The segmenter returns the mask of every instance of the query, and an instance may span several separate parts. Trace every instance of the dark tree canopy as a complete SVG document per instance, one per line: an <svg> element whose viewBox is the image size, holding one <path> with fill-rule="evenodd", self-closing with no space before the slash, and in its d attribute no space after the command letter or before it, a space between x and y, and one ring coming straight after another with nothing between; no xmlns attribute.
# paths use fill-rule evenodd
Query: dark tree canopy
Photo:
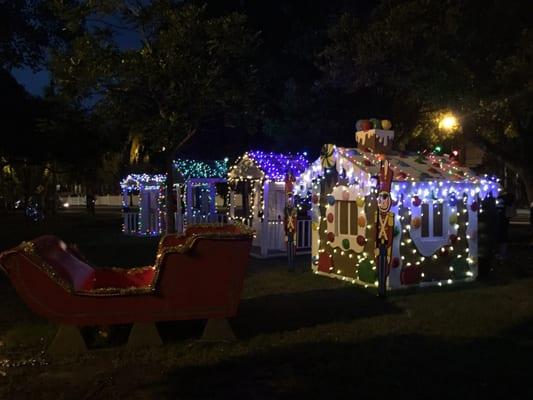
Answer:
<svg viewBox="0 0 533 400"><path fill-rule="evenodd" d="M235 13L213 18L207 16L204 8L169 1L145 2L134 7L128 1L117 1L103 7L86 3L80 4L75 26L85 27L64 50L54 52L51 67L56 84L62 94L81 104L90 104L94 112L118 121L134 135L141 135L153 154L162 151L172 152L203 126L215 121L223 125L245 125L250 123L254 112L256 91L254 55L258 40L257 35L247 29L245 16ZM121 49L114 39L118 23L123 29L133 30L139 38L139 47L134 49ZM104 22L101 24L90 23L96 20ZM107 23L112 16L114 23Z"/></svg>
<svg viewBox="0 0 533 400"><path fill-rule="evenodd" d="M44 0L1 0L0 5L0 66L8 70L14 67L29 66L36 68L45 60L47 47L54 41L58 40L61 35L61 30L59 29L50 6L52 2Z"/></svg>
<svg viewBox="0 0 533 400"><path fill-rule="evenodd" d="M434 0L407 0L403 1L383 1L369 19L362 19L350 14L344 14L330 32L331 43L322 53L322 64L328 84L355 93L368 90L375 96L380 96L390 102L390 110L399 132L405 143L417 138L416 145L442 140L435 121L442 112L452 111L459 115L462 127L462 135L484 146L514 168L523 179L533 201L533 171L527 155L533 144L533 124L530 105L533 98L533 27L530 1L505 2L497 0L486 1Z"/></svg>

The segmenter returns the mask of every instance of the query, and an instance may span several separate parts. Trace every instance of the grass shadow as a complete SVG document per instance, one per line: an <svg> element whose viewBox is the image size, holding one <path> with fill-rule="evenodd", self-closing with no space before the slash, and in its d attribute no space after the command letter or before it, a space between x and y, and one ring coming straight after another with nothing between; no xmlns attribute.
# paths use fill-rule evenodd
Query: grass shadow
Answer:
<svg viewBox="0 0 533 400"><path fill-rule="evenodd" d="M382 398L396 396L407 398L443 397L474 398L498 396L503 398L518 392L525 398L531 398L533 387L529 384L531 348L526 348L501 338L477 340L462 340L446 341L432 337L417 335L401 335L380 337L359 343L342 343L327 342L300 344L278 347L211 365L177 368L169 372L164 380L153 384L153 389L167 398L236 398L259 399L282 398Z"/></svg>
<svg viewBox="0 0 533 400"><path fill-rule="evenodd" d="M257 335L278 332L290 331L322 324L345 321L401 312L399 308L361 288L346 286L334 289L325 289L291 293L284 293L251 298L242 300L239 309L238 315L231 323L240 338L249 338Z"/></svg>

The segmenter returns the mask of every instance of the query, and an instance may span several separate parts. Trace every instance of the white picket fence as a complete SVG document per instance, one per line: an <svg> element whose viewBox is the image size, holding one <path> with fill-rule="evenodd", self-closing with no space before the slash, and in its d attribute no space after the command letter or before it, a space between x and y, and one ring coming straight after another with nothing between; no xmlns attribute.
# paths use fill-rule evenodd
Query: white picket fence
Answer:
<svg viewBox="0 0 533 400"><path fill-rule="evenodd" d="M268 223L267 236L264 241L260 244L264 246L266 245L268 250L275 250L286 251L285 233L285 228L283 222L279 220L270 220ZM311 220L298 220L297 223L296 249L300 250L311 249Z"/></svg>
<svg viewBox="0 0 533 400"><path fill-rule="evenodd" d="M159 221L159 215L150 215L149 219L142 228L142 232L139 231L139 216L138 212L124 212L123 217L124 225L123 230L125 234L135 235L144 234L147 232L157 232L163 221ZM274 250L285 251L286 247L284 226L282 222L278 220L268 221L267 238L257 238L269 249ZM195 216L188 221L184 221L183 214L179 215L175 214L176 230L179 233L184 232L187 225L201 223L228 223L228 219L226 213L216 214L211 218L199 215ZM306 250L311 248L311 242L312 238L311 231L311 220L297 220L297 225L298 233L296 241L296 246L297 250Z"/></svg>
<svg viewBox="0 0 533 400"><path fill-rule="evenodd" d="M122 203L123 199L121 195L103 195L101 196L96 196L95 206L113 206L120 207L124 204ZM62 204L68 203L70 207L71 206L81 206L86 207L86 196L66 196L64 197L59 197Z"/></svg>
<svg viewBox="0 0 533 400"><path fill-rule="evenodd" d="M135 235L158 232L160 226L164 226L164 221L159 220L159 214L151 214L148 220L143 222L142 227L139 224L139 213L135 211L133 212L123 212L123 232L126 234ZM175 225L177 233L182 233L186 229L187 225L207 223L227 223L228 219L226 213L221 213L210 216L197 215L185 220L183 214L175 214ZM139 228L143 228L141 232Z"/></svg>

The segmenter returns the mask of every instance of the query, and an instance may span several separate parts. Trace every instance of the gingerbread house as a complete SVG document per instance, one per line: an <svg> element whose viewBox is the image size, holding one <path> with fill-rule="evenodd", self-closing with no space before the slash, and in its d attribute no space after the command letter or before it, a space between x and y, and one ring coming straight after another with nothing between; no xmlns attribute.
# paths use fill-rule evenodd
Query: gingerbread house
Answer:
<svg viewBox="0 0 533 400"><path fill-rule="evenodd" d="M426 152L409 153L393 151L394 131L362 124L367 128L355 132L356 147L350 148L324 145L320 156L300 177L301 196L310 196L312 205L312 267L315 273L367 286L378 286L380 246L384 246L385 267L383 285L387 290L419 285L448 285L458 281L470 281L476 279L478 266L478 216L482 211L483 198L496 197L499 190L498 179L477 175L471 170L460 165L454 157ZM383 202L385 206L386 218L379 218ZM382 181L387 174L391 178L388 183ZM388 170L383 174L384 164Z"/></svg>

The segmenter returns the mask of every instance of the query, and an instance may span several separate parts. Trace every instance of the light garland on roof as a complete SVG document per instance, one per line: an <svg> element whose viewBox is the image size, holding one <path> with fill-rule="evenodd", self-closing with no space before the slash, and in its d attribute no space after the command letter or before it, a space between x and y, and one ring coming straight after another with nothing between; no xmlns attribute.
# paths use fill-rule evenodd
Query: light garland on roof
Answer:
<svg viewBox="0 0 533 400"><path fill-rule="evenodd" d="M175 170L186 180L192 178L226 178L228 171L228 165L227 167L228 158L208 162L186 159L179 159L173 162Z"/></svg>

